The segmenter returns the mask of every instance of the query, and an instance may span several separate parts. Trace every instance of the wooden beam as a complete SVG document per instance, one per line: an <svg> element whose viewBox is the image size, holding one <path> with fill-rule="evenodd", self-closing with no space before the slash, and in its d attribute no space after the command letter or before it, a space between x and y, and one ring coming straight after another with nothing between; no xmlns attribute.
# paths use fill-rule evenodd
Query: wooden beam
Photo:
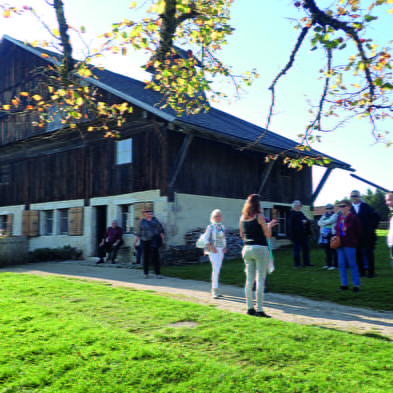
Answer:
<svg viewBox="0 0 393 393"><path fill-rule="evenodd" d="M333 171L333 168L327 168L315 191L312 195L311 200L311 206L317 198L324 185L332 171Z"/></svg>
<svg viewBox="0 0 393 393"><path fill-rule="evenodd" d="M187 152L190 144L191 144L193 137L192 135L188 134L187 134L184 139L181 147L176 159L175 163L170 180L168 186L170 190L174 185L179 172L186 157Z"/></svg>
<svg viewBox="0 0 393 393"><path fill-rule="evenodd" d="M260 188L259 186L258 194L262 195L261 194L266 183L268 179L271 172L273 166L275 162L275 160L271 160L265 168L262 178Z"/></svg>

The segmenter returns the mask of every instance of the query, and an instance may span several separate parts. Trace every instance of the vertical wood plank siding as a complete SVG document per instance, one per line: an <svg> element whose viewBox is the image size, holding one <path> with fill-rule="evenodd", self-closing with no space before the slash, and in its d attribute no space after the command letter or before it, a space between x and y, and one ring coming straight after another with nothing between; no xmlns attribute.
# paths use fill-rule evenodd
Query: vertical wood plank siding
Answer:
<svg viewBox="0 0 393 393"><path fill-rule="evenodd" d="M200 138L194 138L175 183L174 190L180 193L215 196L229 198L246 198L249 194L258 192L262 177L263 171L266 165L263 154L250 151L241 151L231 146ZM301 171L289 170L290 176L281 176L281 163L277 162L272 170L262 195L262 200L286 203L292 203L294 198L302 200L307 205L310 201L312 187L311 168L305 168ZM172 166L185 136L171 131L169 142L169 165ZM171 166L168 171L171 172Z"/></svg>

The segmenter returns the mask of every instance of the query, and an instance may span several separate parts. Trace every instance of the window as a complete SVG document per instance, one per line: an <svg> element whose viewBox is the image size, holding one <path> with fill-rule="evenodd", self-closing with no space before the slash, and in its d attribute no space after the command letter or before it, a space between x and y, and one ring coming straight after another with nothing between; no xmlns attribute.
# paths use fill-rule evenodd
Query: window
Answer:
<svg viewBox="0 0 393 393"><path fill-rule="evenodd" d="M265 217L266 218L270 221L272 219L271 216L271 208L263 208L262 210L263 214Z"/></svg>
<svg viewBox="0 0 393 393"><path fill-rule="evenodd" d="M10 166L8 165L3 165L1 166L0 167L0 184L8 184L9 180Z"/></svg>
<svg viewBox="0 0 393 393"><path fill-rule="evenodd" d="M68 234L68 222L69 210L67 209L60 209L59 212L59 221L60 225L59 232L61 234Z"/></svg>
<svg viewBox="0 0 393 393"><path fill-rule="evenodd" d="M53 235L53 232L54 214L53 210L49 210L44 212L44 226L45 224L44 233L46 235Z"/></svg>
<svg viewBox="0 0 393 393"><path fill-rule="evenodd" d="M121 205L121 221L120 225L125 233L135 233L140 220L143 218L143 211L146 209L151 209L153 212L153 202L138 202L138 203L127 205Z"/></svg>
<svg viewBox="0 0 393 393"><path fill-rule="evenodd" d="M288 214L286 210L281 210L280 208L277 212L278 228L278 233L276 234L280 235L285 236L286 234L287 216Z"/></svg>
<svg viewBox="0 0 393 393"><path fill-rule="evenodd" d="M125 139L127 140L117 141L116 144L116 163L117 165L126 164L132 163L132 139Z"/></svg>
<svg viewBox="0 0 393 393"><path fill-rule="evenodd" d="M7 228L7 215L1 215L0 218L0 231L2 232L6 232Z"/></svg>

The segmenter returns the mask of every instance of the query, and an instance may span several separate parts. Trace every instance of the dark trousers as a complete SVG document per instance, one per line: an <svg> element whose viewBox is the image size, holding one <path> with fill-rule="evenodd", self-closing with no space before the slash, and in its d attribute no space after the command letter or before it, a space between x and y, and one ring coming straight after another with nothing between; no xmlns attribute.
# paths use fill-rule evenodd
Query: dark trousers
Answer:
<svg viewBox="0 0 393 393"><path fill-rule="evenodd" d="M143 249L142 251L142 247L143 246L139 245L135 247L136 251L136 264L141 264L142 255Z"/></svg>
<svg viewBox="0 0 393 393"><path fill-rule="evenodd" d="M361 276L365 276L366 272L364 261L365 257L367 260L367 265L368 275L372 277L375 273L374 250L373 245L367 244L362 244L356 248L356 260L358 268L359 273Z"/></svg>
<svg viewBox="0 0 393 393"><path fill-rule="evenodd" d="M160 267L159 248L153 247L151 247L151 241L141 241L142 252L143 258L143 264L144 274L147 275L149 274L149 266L152 262L154 269L156 275L160 275Z"/></svg>
<svg viewBox="0 0 393 393"><path fill-rule="evenodd" d="M114 262L116 258L118 250L123 243L123 240L119 240L121 241L116 245L118 246L113 246L113 244L108 242L106 242L102 245L98 247L98 256L102 259L106 257L106 254L108 254L108 258L109 258Z"/></svg>
<svg viewBox="0 0 393 393"><path fill-rule="evenodd" d="M309 248L308 239L306 238L302 238L304 239L299 239L295 240L293 245L294 251L294 260L295 266L301 266L300 256L301 250L303 254L303 263L305 266L310 265L310 261Z"/></svg>
<svg viewBox="0 0 393 393"><path fill-rule="evenodd" d="M328 242L325 246L326 262L327 266L329 267L333 267L338 268L338 259L337 250L330 247L330 242L331 236L328 237Z"/></svg>

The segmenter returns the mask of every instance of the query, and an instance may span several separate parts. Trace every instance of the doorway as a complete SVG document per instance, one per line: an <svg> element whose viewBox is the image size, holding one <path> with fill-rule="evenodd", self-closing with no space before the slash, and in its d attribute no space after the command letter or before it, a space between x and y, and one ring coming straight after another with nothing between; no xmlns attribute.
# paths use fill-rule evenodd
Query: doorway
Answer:
<svg viewBox="0 0 393 393"><path fill-rule="evenodd" d="M98 246L101 242L107 228L107 206L96 206L95 209L96 215L95 220L96 218L96 235L95 240L96 240L95 244L96 256L98 251Z"/></svg>

